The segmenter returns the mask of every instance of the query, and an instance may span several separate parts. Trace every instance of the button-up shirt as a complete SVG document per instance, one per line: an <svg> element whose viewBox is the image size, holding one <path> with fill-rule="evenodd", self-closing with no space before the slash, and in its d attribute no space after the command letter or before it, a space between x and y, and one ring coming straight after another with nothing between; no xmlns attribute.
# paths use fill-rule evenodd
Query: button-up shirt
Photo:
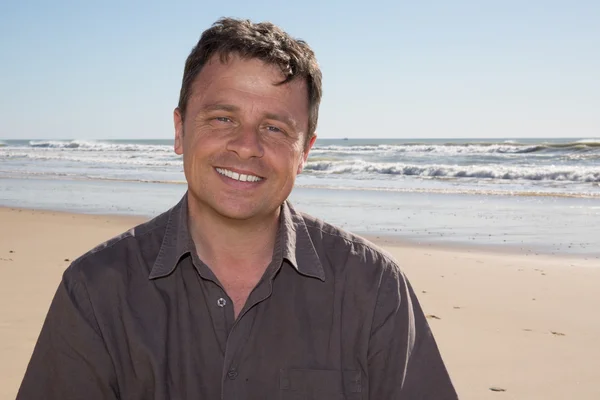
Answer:
<svg viewBox="0 0 600 400"><path fill-rule="evenodd" d="M365 240L298 211L287 201L281 207L280 224L272 260L236 319L232 301L212 271L198 256L188 228L187 195L180 203L165 213L101 245L74 261L64 274L50 308L20 389L17 399L87 399L207 399L246 400L269 399L371 399L376 400L399 399L453 399L457 397L427 322L411 287L395 261L384 252Z"/></svg>

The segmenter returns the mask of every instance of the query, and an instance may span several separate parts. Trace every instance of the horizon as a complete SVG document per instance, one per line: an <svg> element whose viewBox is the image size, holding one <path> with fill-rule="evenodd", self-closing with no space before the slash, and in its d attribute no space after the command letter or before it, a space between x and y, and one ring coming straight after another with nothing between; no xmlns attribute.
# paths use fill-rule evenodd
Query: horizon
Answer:
<svg viewBox="0 0 600 400"><path fill-rule="evenodd" d="M94 138L88 140L112 140L127 136L133 139L164 140L173 134L172 111L178 99L184 62L201 33L222 15L261 21L272 21L294 37L306 40L315 52L323 73L323 96L317 133L321 139L378 137L384 139L488 139L492 138L523 139L596 138L600 136L600 52L591 50L600 48L600 3L586 0L552 2L508 0L500 4L480 4L467 0L448 3L441 0L418 4L377 0L368 4L337 2L321 4L315 0L279 7L277 2L250 4L237 0L222 4L201 4L185 0L175 9L165 1L149 0L143 8L110 0L100 4L75 4L62 0L50 4L36 0L0 6L0 50L5 57L0 69L0 140L39 137L31 140L57 140L61 137Z"/></svg>
<svg viewBox="0 0 600 400"><path fill-rule="evenodd" d="M416 141L421 140L429 141L440 140L452 140L456 141L467 140L503 141L521 140L525 141L540 140L569 140L574 142L583 141L600 142L600 137L596 137L592 136L588 137L458 137L454 138L448 137L430 137L426 138L406 137L355 137L351 138L345 137L321 137L317 136L317 140L345 140L352 141L371 140L376 141L391 140L389 141L398 140L407 141L412 140ZM140 137L138 138L53 138L49 139L41 138L0 139L0 142L29 141L33 142L95 142L110 141L114 142L123 141L167 141L174 140L174 138L149 138Z"/></svg>

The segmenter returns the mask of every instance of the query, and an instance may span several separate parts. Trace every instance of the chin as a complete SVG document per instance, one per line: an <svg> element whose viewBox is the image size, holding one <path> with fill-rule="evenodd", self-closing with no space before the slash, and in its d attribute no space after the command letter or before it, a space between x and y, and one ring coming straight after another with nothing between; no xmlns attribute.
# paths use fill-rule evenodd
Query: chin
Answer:
<svg viewBox="0 0 600 400"><path fill-rule="evenodd" d="M189 200L195 203L192 207L201 213L207 212L234 221L243 221L267 219L276 213L285 199L278 201L272 200L267 203L248 198L225 196L223 194L214 196L202 196L206 194L201 192L203 195L198 196L197 194L191 193Z"/></svg>
<svg viewBox="0 0 600 400"><path fill-rule="evenodd" d="M221 201L214 205L213 208L217 213L226 218L234 220L249 220L257 217L270 215L269 211L264 209L258 205L254 204L244 204L244 202L239 202Z"/></svg>
<svg viewBox="0 0 600 400"><path fill-rule="evenodd" d="M220 215L228 219L238 221L246 221L251 220L257 218L266 217L270 213L265 213L260 210L241 208L224 208L222 207L216 210Z"/></svg>

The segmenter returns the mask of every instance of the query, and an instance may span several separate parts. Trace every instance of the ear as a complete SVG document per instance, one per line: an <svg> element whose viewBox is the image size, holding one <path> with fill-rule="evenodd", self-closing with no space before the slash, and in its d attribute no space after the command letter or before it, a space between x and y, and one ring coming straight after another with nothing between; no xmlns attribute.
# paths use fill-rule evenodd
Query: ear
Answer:
<svg viewBox="0 0 600 400"><path fill-rule="evenodd" d="M316 133L310 138L310 139L306 145L305 146L301 161L298 166L297 173L297 175L301 173L308 158L309 153L313 146L317 138Z"/></svg>
<svg viewBox="0 0 600 400"><path fill-rule="evenodd" d="M184 133L183 124L183 116L179 108L175 108L174 113L174 123L175 133L174 150L176 154L181 155L183 154L183 137Z"/></svg>

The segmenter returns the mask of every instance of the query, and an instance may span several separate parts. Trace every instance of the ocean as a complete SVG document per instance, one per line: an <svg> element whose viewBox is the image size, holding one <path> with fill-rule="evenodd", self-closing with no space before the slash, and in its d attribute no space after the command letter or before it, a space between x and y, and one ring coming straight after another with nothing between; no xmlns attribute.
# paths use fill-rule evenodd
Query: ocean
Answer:
<svg viewBox="0 0 600 400"><path fill-rule="evenodd" d="M496 246L552 253L575 253L594 256L600 255L600 139L318 139L311 152L303 174L298 177L291 199L298 208L357 233L372 236L389 235L420 242ZM153 216L170 207L185 191L181 157L173 153L173 140L0 140L0 205L63 210L90 213L129 214Z"/></svg>

